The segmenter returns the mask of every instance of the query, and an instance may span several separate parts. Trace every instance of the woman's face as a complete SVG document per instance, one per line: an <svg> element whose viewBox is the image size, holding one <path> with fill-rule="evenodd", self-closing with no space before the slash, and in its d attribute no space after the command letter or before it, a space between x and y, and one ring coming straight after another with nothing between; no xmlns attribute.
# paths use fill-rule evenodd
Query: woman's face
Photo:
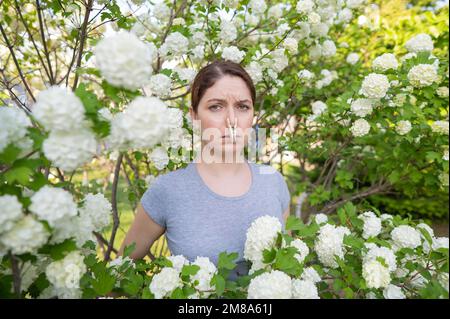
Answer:
<svg viewBox="0 0 450 319"><path fill-rule="evenodd" d="M242 151L248 141L248 136L253 123L254 111L251 94L244 80L236 76L225 75L214 83L215 84L207 90L199 102L197 113L190 109L190 114L193 121L200 121L201 125L201 130L203 143L207 142L208 148L213 147L217 150L223 150L222 154L232 152ZM229 119L232 127L237 120L236 131L236 143L233 143L227 119ZM213 153L216 157L216 152Z"/></svg>

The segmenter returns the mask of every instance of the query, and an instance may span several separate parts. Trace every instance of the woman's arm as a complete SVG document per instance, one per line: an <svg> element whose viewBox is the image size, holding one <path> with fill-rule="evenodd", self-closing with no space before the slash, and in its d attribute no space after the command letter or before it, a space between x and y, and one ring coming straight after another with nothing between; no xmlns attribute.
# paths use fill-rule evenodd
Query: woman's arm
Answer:
<svg viewBox="0 0 450 319"><path fill-rule="evenodd" d="M150 217L144 209L141 204L138 204L137 210L134 221L129 230L126 236L118 253L118 255L122 255L125 247L130 245L134 242L136 245L135 250L131 253L130 258L135 259L141 259L145 257L149 251L153 243L165 232L165 228L164 228L151 219Z"/></svg>

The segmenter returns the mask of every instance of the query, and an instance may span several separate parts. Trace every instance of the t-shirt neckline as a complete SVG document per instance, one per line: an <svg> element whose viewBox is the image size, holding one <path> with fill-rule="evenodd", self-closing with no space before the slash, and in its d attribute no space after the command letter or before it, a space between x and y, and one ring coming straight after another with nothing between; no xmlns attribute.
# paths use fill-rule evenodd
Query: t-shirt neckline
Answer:
<svg viewBox="0 0 450 319"><path fill-rule="evenodd" d="M222 200L231 201L235 201L243 199L249 196L253 190L255 186L255 175L254 168L251 162L250 162L246 160L246 162L250 169L251 175L251 183L250 187L247 192L239 196L225 196L218 194L209 188L209 186L205 183L203 179L200 175L197 169L196 163L192 162L188 165L190 166L192 171L193 171L193 174L203 189L204 189L210 194L214 197Z"/></svg>

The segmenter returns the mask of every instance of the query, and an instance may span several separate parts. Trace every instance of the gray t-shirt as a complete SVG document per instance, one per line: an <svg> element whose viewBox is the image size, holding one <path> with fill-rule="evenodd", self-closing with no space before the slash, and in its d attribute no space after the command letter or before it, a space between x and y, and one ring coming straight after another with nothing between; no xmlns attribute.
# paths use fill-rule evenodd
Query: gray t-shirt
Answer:
<svg viewBox="0 0 450 319"><path fill-rule="evenodd" d="M290 204L290 194L283 176L271 166L247 161L250 166L252 174L252 183L248 192L240 196L234 197L222 196L212 191L204 182L197 170L196 163L192 162L183 168L158 176L144 194L141 200L142 205L145 210L154 221L166 229L166 237L171 255L184 255L189 261L194 261L197 256L209 257L211 261L217 265L218 254L223 251L239 253L238 261L238 274L246 274L248 264L244 262L243 254L247 230L253 221L260 216L269 215L279 218L284 230L285 225L282 216Z"/></svg>

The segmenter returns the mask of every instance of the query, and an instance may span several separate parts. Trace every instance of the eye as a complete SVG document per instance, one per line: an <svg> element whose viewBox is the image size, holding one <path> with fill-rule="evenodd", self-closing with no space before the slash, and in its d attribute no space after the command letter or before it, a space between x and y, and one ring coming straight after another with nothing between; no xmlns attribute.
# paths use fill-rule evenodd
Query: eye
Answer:
<svg viewBox="0 0 450 319"><path fill-rule="evenodd" d="M249 110L250 108L251 107L245 104L240 104L239 107L240 109L245 110Z"/></svg>
<svg viewBox="0 0 450 319"><path fill-rule="evenodd" d="M208 108L210 110L215 111L219 109L220 107L221 109L221 106L216 104L217 105L213 105Z"/></svg>

